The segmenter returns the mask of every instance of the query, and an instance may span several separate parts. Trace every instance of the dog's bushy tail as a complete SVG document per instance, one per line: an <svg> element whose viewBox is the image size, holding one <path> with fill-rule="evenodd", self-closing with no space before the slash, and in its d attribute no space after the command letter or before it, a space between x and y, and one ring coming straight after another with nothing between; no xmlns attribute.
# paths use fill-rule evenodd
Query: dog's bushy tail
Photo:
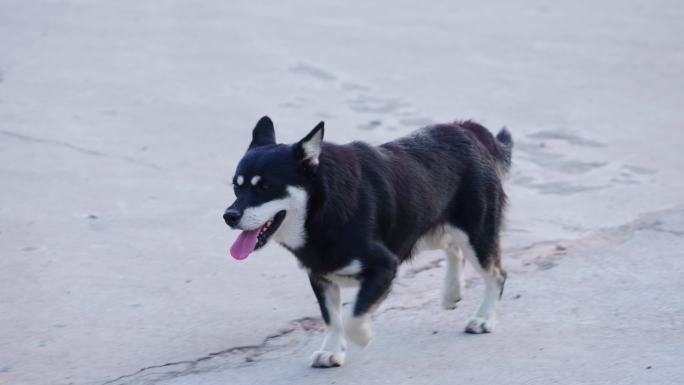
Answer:
<svg viewBox="0 0 684 385"><path fill-rule="evenodd" d="M502 128L495 138L487 128L471 120L467 120L462 122L456 122L460 127L472 133L475 137L487 150L492 156L496 163L498 174L502 179L506 179L511 166L513 144L513 140L512 136L506 127Z"/></svg>
<svg viewBox="0 0 684 385"><path fill-rule="evenodd" d="M512 160L512 152L514 144L512 136L506 127L504 127L497 133L496 138L499 144L499 151L496 152L495 156L498 162L504 177L507 176L511 166Z"/></svg>

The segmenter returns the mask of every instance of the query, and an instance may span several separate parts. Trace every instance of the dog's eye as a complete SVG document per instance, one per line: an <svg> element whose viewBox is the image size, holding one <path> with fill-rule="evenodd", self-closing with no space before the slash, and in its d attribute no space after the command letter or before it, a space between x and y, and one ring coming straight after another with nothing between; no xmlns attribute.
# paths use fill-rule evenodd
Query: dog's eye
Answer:
<svg viewBox="0 0 684 385"><path fill-rule="evenodd" d="M262 182L258 184L257 188L261 191L265 191L269 189L270 187L270 186L267 182L263 181Z"/></svg>

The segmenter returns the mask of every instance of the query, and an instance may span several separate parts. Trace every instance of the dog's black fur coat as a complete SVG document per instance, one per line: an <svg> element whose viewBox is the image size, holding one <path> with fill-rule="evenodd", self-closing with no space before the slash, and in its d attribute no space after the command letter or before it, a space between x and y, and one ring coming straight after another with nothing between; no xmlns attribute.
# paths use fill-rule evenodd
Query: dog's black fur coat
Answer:
<svg viewBox="0 0 684 385"><path fill-rule="evenodd" d="M236 173L247 175L257 173L267 179L272 186L267 197L263 191L235 191L238 198L231 208L241 210L250 205L283 196L287 185L302 186L308 194L305 245L291 251L310 272L311 283L320 303L324 319L329 322L323 296L326 274L346 266L353 260L359 260L364 268L357 277L361 284L353 312L356 316L367 313L388 291L399 264L411 257L419 238L444 225L454 226L466 233L482 267L499 266L499 234L506 197L502 188L502 176L510 166L512 138L504 128L495 139L487 129L471 121L435 125L423 128L411 135L377 146L357 142L341 145L323 142L317 164L306 158L304 144L320 131L322 137L323 126L322 122L301 141L293 145L276 144L272 121L264 116L254 129L252 142Z"/></svg>

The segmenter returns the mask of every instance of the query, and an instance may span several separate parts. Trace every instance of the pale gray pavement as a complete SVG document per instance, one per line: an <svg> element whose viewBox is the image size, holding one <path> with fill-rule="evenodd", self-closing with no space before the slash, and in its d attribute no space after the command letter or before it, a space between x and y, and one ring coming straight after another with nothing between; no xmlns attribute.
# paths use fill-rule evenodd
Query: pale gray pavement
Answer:
<svg viewBox="0 0 684 385"><path fill-rule="evenodd" d="M573 384L678 384L684 376L684 319L682 241L684 230L684 133L681 113L684 96L684 4L680 1L430 2L382 1L357 4L310 1L260 3L248 1L166 2L4 1L0 7L0 383L14 385L131 383L198 384L444 383ZM472 117L494 130L506 124L516 138L504 262L510 272L497 332L487 336L466 336L460 330L482 294L479 279L471 277L463 305L451 313L439 309L441 277L440 253L424 254L402 270L394 291L375 321L376 338L367 350L353 349L344 368L329 370L308 369L308 357L322 339L316 305L303 272L285 251L273 245L239 263L226 253L235 236L221 223L220 214L232 198L228 180L246 145L252 125L266 112L275 120L279 139L295 141L323 118L328 139L341 142L360 139L377 144L430 122Z"/></svg>

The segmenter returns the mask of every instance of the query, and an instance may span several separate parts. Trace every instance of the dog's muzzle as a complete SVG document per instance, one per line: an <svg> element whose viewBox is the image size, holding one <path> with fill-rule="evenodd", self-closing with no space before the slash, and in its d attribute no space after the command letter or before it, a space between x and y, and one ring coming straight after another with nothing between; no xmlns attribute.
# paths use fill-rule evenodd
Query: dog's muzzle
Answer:
<svg viewBox="0 0 684 385"><path fill-rule="evenodd" d="M232 228L235 228L239 222L242 216L242 213L236 209L232 208L228 208L223 214L223 218L226 224Z"/></svg>

